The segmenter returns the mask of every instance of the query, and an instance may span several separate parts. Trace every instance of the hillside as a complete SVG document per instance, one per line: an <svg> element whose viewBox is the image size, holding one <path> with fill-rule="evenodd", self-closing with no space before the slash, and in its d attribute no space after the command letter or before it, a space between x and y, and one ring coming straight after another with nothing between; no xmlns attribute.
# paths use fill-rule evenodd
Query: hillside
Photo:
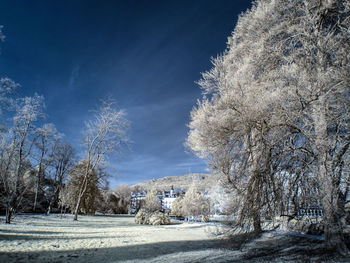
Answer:
<svg viewBox="0 0 350 263"><path fill-rule="evenodd" d="M188 174L177 176L170 176L143 182L135 185L132 187L138 187L146 190L155 189L160 190L158 191L169 190L173 185L174 189L179 188L184 188L186 191L192 183L196 183L201 189L205 189L209 190L211 187L216 185L219 179L217 175L206 174L192 173L193 174Z"/></svg>

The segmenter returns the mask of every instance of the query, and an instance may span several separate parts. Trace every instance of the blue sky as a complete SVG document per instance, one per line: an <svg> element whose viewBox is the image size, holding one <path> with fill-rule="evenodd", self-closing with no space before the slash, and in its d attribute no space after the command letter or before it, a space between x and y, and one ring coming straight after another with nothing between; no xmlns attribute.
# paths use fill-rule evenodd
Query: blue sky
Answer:
<svg viewBox="0 0 350 263"><path fill-rule="evenodd" d="M69 141L79 152L84 122L90 116L89 110L97 107L101 98L113 97L117 102L119 108L126 110L131 126L129 137L132 142L129 150L125 149L120 156L110 158L111 188L123 183L132 184L155 178L184 174L190 172L206 172L206 163L184 149L184 143L187 136L190 111L201 96L201 90L195 83L200 77L200 73L211 68L210 58L224 51L227 39L234 27L239 14L250 7L250 1L229 0L165 1L91 1L87 0L59 1L31 1L1 0L0 5L0 24L4 26L3 31L6 36L6 42L1 44L0 75L10 77L22 85L21 96L30 96L36 92L45 96L48 117L46 121L54 123L59 131L65 134L65 140Z"/></svg>

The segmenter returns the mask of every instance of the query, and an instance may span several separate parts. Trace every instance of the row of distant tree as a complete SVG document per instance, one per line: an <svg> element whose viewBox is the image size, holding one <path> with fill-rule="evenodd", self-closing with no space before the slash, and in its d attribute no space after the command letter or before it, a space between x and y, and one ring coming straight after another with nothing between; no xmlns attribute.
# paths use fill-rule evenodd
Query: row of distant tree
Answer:
<svg viewBox="0 0 350 263"><path fill-rule="evenodd" d="M278 215L289 215L291 219L302 205L308 205L322 208L325 236L328 246L346 254L348 250L344 242L345 204L349 202L350 182L349 168L350 160L350 55L350 5L348 0L297 0L293 1L281 0L258 0L253 3L253 8L241 15L235 29L229 38L225 52L212 60L213 66L211 70L203 74L199 84L203 90L203 97L191 114L190 130L187 145L194 153L208 161L214 172L226 178L227 186L232 191L232 200L236 199L236 212L242 225L252 225L257 233L261 231L261 222L266 218Z"/></svg>
<svg viewBox="0 0 350 263"><path fill-rule="evenodd" d="M20 97L20 85L8 78L0 78L0 85L0 210L6 214L6 223L10 223L14 214L19 211L32 212L49 212L60 207L74 212L76 220L79 212L92 213L96 208L96 198L101 195L100 189L104 187L107 177L105 162L107 156L119 150L127 141L128 122L123 111L115 109L113 102L107 101L102 102L100 107L91 114L90 118L85 124L82 141L84 151L79 154L79 159L70 143L63 140L63 136L57 130L54 124L45 123L45 105L43 96L35 94L30 97ZM5 39L2 33L2 27L0 27L0 42Z"/></svg>

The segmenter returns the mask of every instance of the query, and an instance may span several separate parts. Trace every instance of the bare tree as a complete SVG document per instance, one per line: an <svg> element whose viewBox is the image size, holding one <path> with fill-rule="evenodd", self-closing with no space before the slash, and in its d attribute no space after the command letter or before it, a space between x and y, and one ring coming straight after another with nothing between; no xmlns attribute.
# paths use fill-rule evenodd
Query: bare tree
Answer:
<svg viewBox="0 0 350 263"><path fill-rule="evenodd" d="M93 120L87 122L84 141L84 145L86 149L85 162L86 160L86 167L82 178L82 182L76 202L74 213L74 220L77 220L81 200L87 189L89 175L93 170L98 168L105 160L108 154L114 153L118 150L127 142L126 133L129 126L128 122L125 118L125 112L121 110L119 111L113 108L113 103L107 102L103 102L103 103L99 110L95 112Z"/></svg>

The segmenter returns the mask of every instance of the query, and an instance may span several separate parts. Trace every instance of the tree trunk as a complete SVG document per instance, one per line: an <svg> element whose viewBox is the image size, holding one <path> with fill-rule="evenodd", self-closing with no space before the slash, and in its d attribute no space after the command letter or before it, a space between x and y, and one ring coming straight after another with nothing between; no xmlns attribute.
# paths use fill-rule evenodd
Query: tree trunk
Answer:
<svg viewBox="0 0 350 263"><path fill-rule="evenodd" d="M17 205L18 199L17 201L18 195L15 193L14 193L10 201L7 201L6 206L6 223L10 224L13 216L15 212L15 210L18 204Z"/></svg>
<svg viewBox="0 0 350 263"><path fill-rule="evenodd" d="M253 229L254 234L258 235L262 232L261 223L261 195L263 190L262 187L261 177L260 170L260 162L262 154L262 150L263 148L260 139L259 132L253 129L251 136L251 141L248 141L249 148L251 153L252 171L251 177L248 183L248 189L247 195L248 193L247 201L249 202L250 210L246 212L250 213L250 216L253 221Z"/></svg>
<svg viewBox="0 0 350 263"><path fill-rule="evenodd" d="M325 240L327 248L330 249L335 250L342 255L345 255L349 253L345 243L342 222L341 220L344 213L344 208L341 207L341 203L339 199L340 195L340 186L335 180L336 176L333 176L333 168L331 164L331 159L329 148L326 113L325 105L326 105L324 96L320 96L319 103L315 105L314 110L314 117L313 115L315 126L316 144L318 159L318 168L316 171L318 174L322 197L323 215L323 219L325 230Z"/></svg>
<svg viewBox="0 0 350 263"><path fill-rule="evenodd" d="M9 224L11 223L11 220L13 215L13 211L10 205L7 205L6 208L6 223Z"/></svg>
<svg viewBox="0 0 350 263"><path fill-rule="evenodd" d="M35 214L36 209L38 196L39 186L39 178L37 178L35 194L34 202L33 207L33 211Z"/></svg>
<svg viewBox="0 0 350 263"><path fill-rule="evenodd" d="M49 215L51 211L51 200L46 211L46 215Z"/></svg>
<svg viewBox="0 0 350 263"><path fill-rule="evenodd" d="M260 215L257 213L253 216L253 220L254 234L258 235L259 234L262 232L261 223Z"/></svg>
<svg viewBox="0 0 350 263"><path fill-rule="evenodd" d="M74 213L74 221L77 221L78 219L78 214L82 198L86 191L88 182L89 169L89 165L87 165L87 170L86 168L84 179L83 178L82 186L79 192L78 197L78 198Z"/></svg>
<svg viewBox="0 0 350 263"><path fill-rule="evenodd" d="M74 221L77 221L78 219L78 214L80 206L81 199L81 195L79 194L77 202L74 213Z"/></svg>
<svg viewBox="0 0 350 263"><path fill-rule="evenodd" d="M343 227L338 217L333 220L327 215L328 218L326 218L324 213L324 219L327 223L325 225L325 235L326 245L328 249L335 250L340 254L344 256L349 255L349 251L347 247L346 246L344 237L343 232Z"/></svg>
<svg viewBox="0 0 350 263"><path fill-rule="evenodd" d="M65 215L66 209L64 205L63 205L61 206L60 217L63 218L64 213Z"/></svg>
<svg viewBox="0 0 350 263"><path fill-rule="evenodd" d="M38 172L37 175L37 179L35 193L35 198L33 208L33 212L35 212L37 204L38 197L40 185L41 183L42 167L42 163L44 155L44 151L42 151L41 159L40 159Z"/></svg>
<svg viewBox="0 0 350 263"><path fill-rule="evenodd" d="M344 210L344 205L342 208L339 198L339 190L334 181L331 174L327 173L326 165L322 165L320 171L320 178L322 182L321 187L323 195L322 201L323 209L323 219L325 230L325 237L326 245L328 249L335 250L342 255L347 255L349 251L346 246L344 237L342 219L345 215Z"/></svg>

